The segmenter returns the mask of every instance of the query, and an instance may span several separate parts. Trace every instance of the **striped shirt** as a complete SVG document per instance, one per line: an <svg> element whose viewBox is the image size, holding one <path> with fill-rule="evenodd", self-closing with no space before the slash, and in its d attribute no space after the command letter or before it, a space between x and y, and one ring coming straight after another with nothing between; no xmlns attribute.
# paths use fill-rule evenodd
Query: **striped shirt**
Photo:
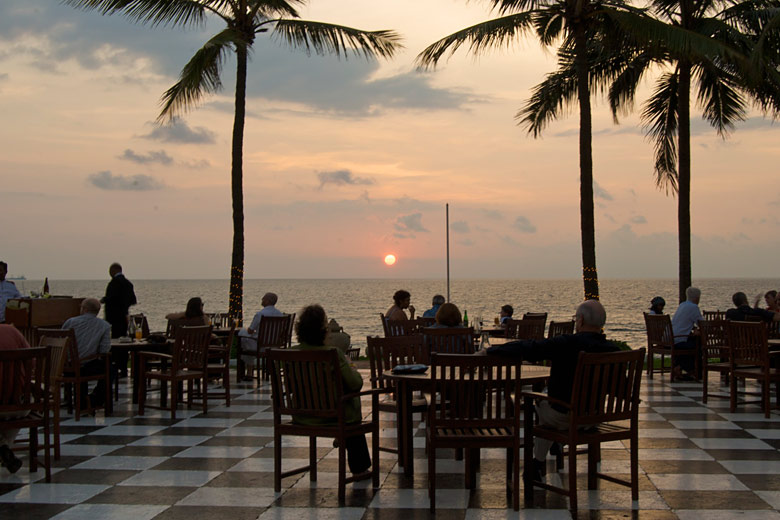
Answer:
<svg viewBox="0 0 780 520"><path fill-rule="evenodd" d="M111 345L111 325L103 319L98 318L96 314L86 313L69 319L63 324L62 329L74 329L79 356L80 360L100 353L105 353L109 352Z"/></svg>

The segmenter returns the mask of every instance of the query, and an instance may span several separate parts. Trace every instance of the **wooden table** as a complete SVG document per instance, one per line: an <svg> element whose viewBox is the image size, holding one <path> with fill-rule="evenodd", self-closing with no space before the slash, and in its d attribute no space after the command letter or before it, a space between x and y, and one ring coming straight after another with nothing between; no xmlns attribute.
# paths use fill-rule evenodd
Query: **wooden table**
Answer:
<svg viewBox="0 0 780 520"><path fill-rule="evenodd" d="M169 340L163 343L155 343L145 340L120 341L119 337L111 340L111 352L123 351L130 353L131 364L132 392L132 404L138 403L138 362L137 358L139 352L143 351L169 353L174 340Z"/></svg>
<svg viewBox="0 0 780 520"><path fill-rule="evenodd" d="M398 462L404 469L404 474L409 477L413 476L413 438L412 399L414 391L425 391L430 393L432 389L431 375L427 372L423 374L396 374L385 372L382 377L395 383L398 402L397 424ZM546 382L550 374L550 368L536 365L523 365L521 376L522 384L537 384Z"/></svg>

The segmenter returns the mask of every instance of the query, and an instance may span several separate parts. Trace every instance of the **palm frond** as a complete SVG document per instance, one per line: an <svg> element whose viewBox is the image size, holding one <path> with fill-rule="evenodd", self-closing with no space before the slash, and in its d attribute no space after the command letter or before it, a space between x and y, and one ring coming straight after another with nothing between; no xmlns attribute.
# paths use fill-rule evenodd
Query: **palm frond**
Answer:
<svg viewBox="0 0 780 520"><path fill-rule="evenodd" d="M278 18L299 18L300 16L298 12L292 4L297 4L302 6L306 4L306 0L253 0L250 5L250 19L254 19L259 15L267 19Z"/></svg>
<svg viewBox="0 0 780 520"><path fill-rule="evenodd" d="M330 54L346 57L350 54L367 58L383 57L388 58L393 56L396 50L402 48L400 35L391 30L371 31L365 31L344 26L312 21L280 19L274 22L273 37L283 41L294 48L303 49L308 54L314 52L319 55Z"/></svg>
<svg viewBox="0 0 780 520"><path fill-rule="evenodd" d="M645 73L653 62L650 56L646 53L640 53L632 59L628 61L609 86L609 91L608 98L614 121L617 122L617 116L619 112L627 113L633 106L637 89Z"/></svg>
<svg viewBox="0 0 780 520"><path fill-rule="evenodd" d="M64 4L85 10L96 10L105 15L122 14L134 21L148 23L153 26L162 25L197 25L203 22L207 10L212 10L207 5L216 2L207 0L169 0L165 1L155 0L61 0Z"/></svg>
<svg viewBox="0 0 780 520"><path fill-rule="evenodd" d="M654 144L656 184L659 188L664 187L668 191L677 192L677 151L676 138L678 130L678 111L679 99L678 94L679 78L677 72L664 74L657 82L655 89L651 97L646 103L641 116L646 130L646 134Z"/></svg>
<svg viewBox="0 0 780 520"><path fill-rule="evenodd" d="M703 116L716 130L721 137L726 137L737 121L743 121L746 117L746 108L744 99L737 90L737 83L735 78L713 64L701 64L694 68L698 87L698 102L704 109Z"/></svg>
<svg viewBox="0 0 780 520"><path fill-rule="evenodd" d="M550 46L558 39L565 30L565 14L563 9L555 8L551 8L538 11L534 21L536 32L541 44L545 46Z"/></svg>
<svg viewBox="0 0 780 520"><path fill-rule="evenodd" d="M445 54L453 55L462 45L468 43L470 52L476 55L489 49L505 46L531 28L533 21L533 12L525 12L495 19L480 23L456 32L432 44L416 57L417 68L424 69L433 68Z"/></svg>
<svg viewBox="0 0 780 520"><path fill-rule="evenodd" d="M239 45L245 45L238 33L229 27L211 38L202 48L198 50L182 70L179 80L163 94L161 101L162 109L157 121L170 120L194 107L202 99L205 94L219 91L222 87L220 76L223 62L227 54L235 49Z"/></svg>
<svg viewBox="0 0 780 520"><path fill-rule="evenodd" d="M490 0L491 8L498 12L499 14L504 15L508 13L515 13L525 11L535 10L542 6L540 0Z"/></svg>
<svg viewBox="0 0 780 520"><path fill-rule="evenodd" d="M551 121L557 118L560 112L577 101L577 84L576 71L573 67L563 67L552 73L548 74L543 82L534 87L532 94L524 107L518 111L515 117L519 126L524 127L536 138Z"/></svg>

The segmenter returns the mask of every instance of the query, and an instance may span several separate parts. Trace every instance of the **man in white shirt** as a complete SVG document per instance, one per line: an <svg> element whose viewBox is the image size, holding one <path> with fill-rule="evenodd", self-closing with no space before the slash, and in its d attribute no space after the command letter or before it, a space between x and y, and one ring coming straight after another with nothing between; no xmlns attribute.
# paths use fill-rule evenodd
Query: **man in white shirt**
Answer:
<svg viewBox="0 0 780 520"><path fill-rule="evenodd" d="M681 303L675 313L672 319L672 326L675 345L685 349L692 349L696 348L696 338L690 337L691 332L698 321L704 319L698 305L700 300L701 292L698 288L692 287L686 288L686 301ZM682 376L682 371L692 374L695 366L695 361L693 356L675 356L676 365L673 369L676 378Z"/></svg>
<svg viewBox="0 0 780 520"><path fill-rule="evenodd" d="M105 369L105 362L96 356L110 352L111 345L111 325L105 320L98 318L101 306L99 301L95 298L85 298L81 306L81 315L70 318L63 324L62 329L74 329L79 358L82 362L80 370L81 375L92 375L102 373ZM98 407L104 405L106 388L104 380L100 380L89 397L93 407ZM87 383L83 382L80 395L87 396Z"/></svg>
<svg viewBox="0 0 780 520"><path fill-rule="evenodd" d="M0 261L0 323L5 322L5 310L8 299L15 298L21 298L22 296L13 281L7 280L5 279L7 274L7 263Z"/></svg>
<svg viewBox="0 0 780 520"><path fill-rule="evenodd" d="M253 353L257 351L257 339L260 322L263 316L283 316L282 312L275 307L279 297L275 294L270 292L263 295L261 301L262 309L256 313L249 327L241 329L238 333L241 343L242 351ZM256 356L243 354L240 360L242 366L238 367L239 375L243 375L245 371L244 368L245 364L254 362Z"/></svg>

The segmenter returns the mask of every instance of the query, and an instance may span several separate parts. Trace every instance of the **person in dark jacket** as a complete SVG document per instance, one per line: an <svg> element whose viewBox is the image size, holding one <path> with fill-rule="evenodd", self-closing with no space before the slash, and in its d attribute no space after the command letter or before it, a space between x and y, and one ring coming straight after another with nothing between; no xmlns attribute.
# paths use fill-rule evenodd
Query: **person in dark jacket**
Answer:
<svg viewBox="0 0 780 520"><path fill-rule="evenodd" d="M105 320L110 323L112 328L111 337L118 338L127 335L129 307L137 303L136 297L132 283L126 279L122 272L122 266L118 263L112 263L109 269L111 280L107 286L105 296L101 301L105 306ZM116 356L115 360L121 377L127 377L127 368L128 354L126 350Z"/></svg>
<svg viewBox="0 0 780 520"><path fill-rule="evenodd" d="M606 321L606 313L602 305L596 300L587 300L577 307L575 319L575 334L563 335L548 339L512 341L501 345L496 345L484 350L486 355L496 355L521 358L528 361L551 361L551 371L548 383L548 395L566 403L570 403L574 377L580 352L595 353L615 352L619 350L617 346L605 338L602 329ZM566 409L546 401L541 401L536 408L540 424L562 430L569 429L569 414ZM553 442L543 439L535 439L534 451L535 467L530 469L538 474L544 474L546 456Z"/></svg>
<svg viewBox="0 0 780 520"><path fill-rule="evenodd" d="M757 318L765 322L780 321L780 312L775 312L771 310L750 307L747 296L744 292L736 292L732 297L732 301L735 307L726 311L725 319L735 321L746 321L748 316Z"/></svg>

